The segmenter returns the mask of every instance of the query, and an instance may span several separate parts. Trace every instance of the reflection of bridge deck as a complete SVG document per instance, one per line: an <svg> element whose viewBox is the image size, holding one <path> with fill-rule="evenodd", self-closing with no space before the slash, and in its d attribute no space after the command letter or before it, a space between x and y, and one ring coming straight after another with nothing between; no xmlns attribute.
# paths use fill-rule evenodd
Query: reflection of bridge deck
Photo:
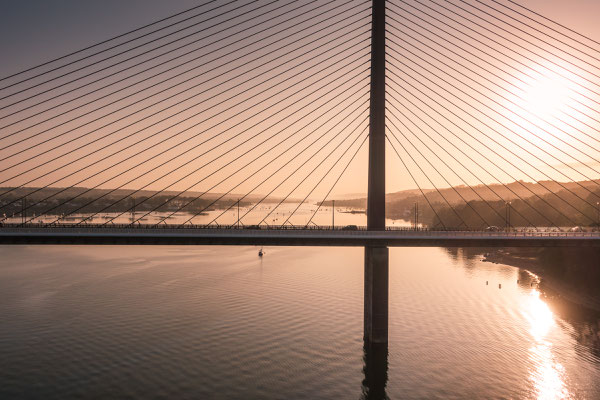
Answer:
<svg viewBox="0 0 600 400"><path fill-rule="evenodd" d="M445 247L535 247L600 246L600 232L551 232L547 231L527 232L442 231L395 229L389 229L385 231L368 231L361 228L354 230L346 230L342 228L318 227L307 229L289 227L285 228L239 229L199 226L134 226L58 226L48 227L31 225L26 227L6 226L0 229L0 243L5 244L114 244L199 245L261 245L302 246L383 246L409 247L414 246Z"/></svg>

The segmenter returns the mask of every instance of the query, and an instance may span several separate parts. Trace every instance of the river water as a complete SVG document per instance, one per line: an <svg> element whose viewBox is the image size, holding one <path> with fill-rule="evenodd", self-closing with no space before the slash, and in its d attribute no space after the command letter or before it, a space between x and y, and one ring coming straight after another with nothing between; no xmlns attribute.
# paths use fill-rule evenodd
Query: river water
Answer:
<svg viewBox="0 0 600 400"><path fill-rule="evenodd" d="M577 322L562 308L559 314L537 289L537 278L517 268L483 262L456 249L428 248L390 248L390 353L366 368L362 337L363 319L363 248L333 248L269 247L261 260L256 247L80 246L0 246L0 398L68 399L73 398L220 398L315 399L376 397L384 392L390 398L600 398L600 352L596 342L583 339L600 331L593 321Z"/></svg>

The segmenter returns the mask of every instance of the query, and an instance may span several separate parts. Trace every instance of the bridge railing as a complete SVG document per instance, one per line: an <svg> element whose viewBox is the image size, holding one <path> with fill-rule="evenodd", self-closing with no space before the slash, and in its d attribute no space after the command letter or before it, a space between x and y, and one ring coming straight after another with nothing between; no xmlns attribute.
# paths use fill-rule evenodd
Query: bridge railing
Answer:
<svg viewBox="0 0 600 400"><path fill-rule="evenodd" d="M531 237L600 237L600 233L596 230L576 231L550 229L546 230L536 230L521 228L497 231L453 229L439 230L424 228L415 229L410 227L387 227L385 231L367 231L366 227L353 225L339 226L325 226L321 225L305 226L285 226L245 225L236 226L202 225L174 225L164 224L160 225L140 224L66 224L25 224L11 223L1 225L0 231L9 232L29 233L56 232L77 234L82 233L88 234L101 232L106 233L133 234L141 232L175 232L179 231L194 232L203 232L210 231L216 234L228 234L237 233L244 234L261 233L293 232L297 234L311 234L320 233L325 234L343 232L345 236L372 236L389 235L393 233L404 236L433 237L486 237L490 238Z"/></svg>
<svg viewBox="0 0 600 400"><path fill-rule="evenodd" d="M48 224L40 222L25 223L15 223L0 223L0 228L32 227L39 228L74 228L91 227L97 229L125 228L146 229L232 229L236 230L241 229L270 230L351 230L366 231L368 227L359 225L246 225L188 224L153 224L135 223L137 224L125 223L98 224L92 223L60 223ZM417 228L406 226L387 226L385 230L390 231L431 232L475 232L498 233L502 234L509 233L534 233L539 232L566 233L576 233L599 232L598 228L593 227L589 228L579 228L582 230L572 231L572 227L554 228L546 227L534 228L516 228L492 230L487 229L457 228L453 227L444 229L440 229L424 227Z"/></svg>

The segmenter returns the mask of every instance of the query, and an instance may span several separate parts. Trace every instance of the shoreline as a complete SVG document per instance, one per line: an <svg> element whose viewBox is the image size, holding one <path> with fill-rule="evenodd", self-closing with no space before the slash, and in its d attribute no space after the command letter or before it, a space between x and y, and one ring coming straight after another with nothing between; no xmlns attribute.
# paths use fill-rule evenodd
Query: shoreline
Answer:
<svg viewBox="0 0 600 400"><path fill-rule="evenodd" d="M593 312L600 312L600 295L594 296L583 292L578 288L562 281L559 278L552 276L537 257L530 257L499 250L484 252L482 261L487 262L512 266L529 272L539 277L541 289L551 293L544 293L545 296L557 297L562 300L587 309Z"/></svg>

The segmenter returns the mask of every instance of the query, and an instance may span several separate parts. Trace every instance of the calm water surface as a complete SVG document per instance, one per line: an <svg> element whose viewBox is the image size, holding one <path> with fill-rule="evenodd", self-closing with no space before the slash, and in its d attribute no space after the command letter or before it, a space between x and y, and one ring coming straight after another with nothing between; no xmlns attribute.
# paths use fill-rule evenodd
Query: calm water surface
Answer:
<svg viewBox="0 0 600 400"><path fill-rule="evenodd" d="M390 354L364 353L362 338L363 314L363 248L266 248L267 255L259 260L256 247L0 246L0 398L68 399L73 398L178 398L355 399L384 393L391 398L600 398L600 357L594 341L584 340L600 332L600 324L572 322L566 313L557 314L536 288L536 278L518 269L464 257L460 250L430 249L390 249Z"/></svg>

